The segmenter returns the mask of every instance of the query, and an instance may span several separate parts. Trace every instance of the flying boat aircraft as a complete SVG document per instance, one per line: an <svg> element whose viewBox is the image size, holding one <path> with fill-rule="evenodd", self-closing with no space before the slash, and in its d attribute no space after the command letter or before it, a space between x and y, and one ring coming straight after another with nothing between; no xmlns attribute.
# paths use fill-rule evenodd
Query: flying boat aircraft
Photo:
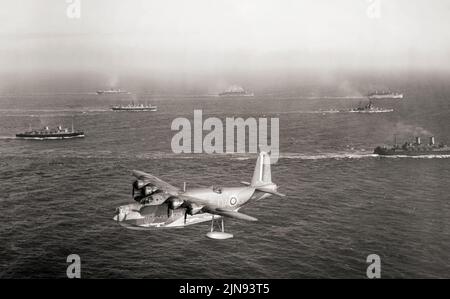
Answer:
<svg viewBox="0 0 450 299"><path fill-rule="evenodd" d="M211 220L211 228L206 237L214 239L224 239L233 238L232 234L224 232L224 217L248 221L257 221L256 218L240 212L241 208L250 202L257 201L272 195L286 197L277 191L278 187L271 179L270 157L266 152L260 152L251 182L240 182L245 186L233 187L222 187L214 186L207 188L198 188L186 189L186 184L180 189L150 174L134 169L133 174L136 178L132 186L132 195L136 203L121 206L117 208L113 219L125 227L132 229L146 229L183 227Z"/></svg>

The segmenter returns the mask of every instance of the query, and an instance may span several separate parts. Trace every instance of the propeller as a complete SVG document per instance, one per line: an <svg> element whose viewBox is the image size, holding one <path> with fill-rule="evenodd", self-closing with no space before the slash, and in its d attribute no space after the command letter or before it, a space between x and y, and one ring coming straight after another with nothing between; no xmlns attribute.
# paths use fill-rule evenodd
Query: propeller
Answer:
<svg viewBox="0 0 450 299"><path fill-rule="evenodd" d="M134 181L132 185L132 198L135 199L136 191L140 192L140 190L139 190L137 181Z"/></svg>
<svg viewBox="0 0 450 299"><path fill-rule="evenodd" d="M173 213L174 207L173 203L170 198L166 201L167 205L167 217L169 218L171 217ZM172 210L172 214L171 212Z"/></svg>
<svg viewBox="0 0 450 299"><path fill-rule="evenodd" d="M188 214L190 214L192 212L189 204L185 209L184 218L184 224L186 224L186 222Z"/></svg>
<svg viewBox="0 0 450 299"><path fill-rule="evenodd" d="M169 204L166 206L168 206L167 209L167 217L169 218L172 216L171 213L172 215L171 210L172 210Z"/></svg>

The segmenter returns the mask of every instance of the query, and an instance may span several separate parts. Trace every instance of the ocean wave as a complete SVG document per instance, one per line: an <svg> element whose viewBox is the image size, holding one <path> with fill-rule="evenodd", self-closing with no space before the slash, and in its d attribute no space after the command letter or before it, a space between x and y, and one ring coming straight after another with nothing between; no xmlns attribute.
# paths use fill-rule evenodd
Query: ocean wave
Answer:
<svg viewBox="0 0 450 299"><path fill-rule="evenodd" d="M111 109L103 108L93 108L89 109L80 108L76 109L33 109L29 110L17 109L0 109L0 114L1 112L3 117L51 117L72 116L75 114L82 114L80 115L91 113L107 112L111 112Z"/></svg>
<svg viewBox="0 0 450 299"><path fill-rule="evenodd" d="M397 159L401 158L418 159L441 159L450 158L450 155L436 155L432 154L430 155L411 156L407 155L397 155L381 156L378 157L382 158L386 158Z"/></svg>
<svg viewBox="0 0 450 299"><path fill-rule="evenodd" d="M328 110L301 110L291 111L277 112L273 112L273 114L281 115L282 114L321 114L323 115L328 114L349 113L360 113L364 114L379 113L387 113L395 111L392 109L388 109L369 111L360 111L344 110L330 109Z"/></svg>
<svg viewBox="0 0 450 299"><path fill-rule="evenodd" d="M290 159L311 160L315 160L332 159L336 160L347 159L355 159L372 158L377 157L379 156L375 154L363 153L336 153L310 154L303 154L289 153L287 154L282 154L280 155L280 159Z"/></svg>
<svg viewBox="0 0 450 299"><path fill-rule="evenodd" d="M415 156L399 155L385 156L381 156L377 154L369 153L351 153L346 152L342 153L330 153L310 154L288 153L280 154L279 159L287 159L310 160L327 160L325 159L334 160L361 159L374 158L402 158L425 159L435 159L450 158L450 155L429 155ZM247 156L233 157L233 159L238 160L248 160L255 159L255 155L253 154Z"/></svg>
<svg viewBox="0 0 450 299"><path fill-rule="evenodd" d="M331 114L347 112L348 111L343 111L331 109L329 110L302 110L278 112L272 112L269 114L275 114L279 115L280 114Z"/></svg>
<svg viewBox="0 0 450 299"><path fill-rule="evenodd" d="M153 152L127 154L125 153L114 152L109 150L86 150L82 151L78 150L56 149L47 149L43 150L30 152L2 152L3 157L9 156L12 157L16 156L32 158L38 156L46 156L50 155L54 158L58 157L61 158L106 158L121 159L150 160L157 160L172 159L177 160L200 159L228 159L240 161L251 160L256 159L257 153L216 153L212 154L204 153L185 153L177 154L179 153L157 151ZM437 159L450 158L450 155L426 155L416 156L398 155L384 156L362 151L356 152L339 152L317 153L280 153L278 159L281 160L285 159L302 160L344 160L380 158L401 159L407 158L412 159ZM5 139L16 139L16 137L10 136L0 136L0 140Z"/></svg>

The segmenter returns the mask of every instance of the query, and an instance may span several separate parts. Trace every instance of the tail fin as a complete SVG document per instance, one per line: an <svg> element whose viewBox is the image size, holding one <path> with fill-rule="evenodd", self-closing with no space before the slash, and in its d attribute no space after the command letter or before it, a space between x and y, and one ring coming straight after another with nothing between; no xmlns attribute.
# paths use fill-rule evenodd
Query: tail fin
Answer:
<svg viewBox="0 0 450 299"><path fill-rule="evenodd" d="M255 168L251 183L250 185L253 187L256 187L272 183L271 179L271 175L270 156L265 152L261 152L258 157Z"/></svg>

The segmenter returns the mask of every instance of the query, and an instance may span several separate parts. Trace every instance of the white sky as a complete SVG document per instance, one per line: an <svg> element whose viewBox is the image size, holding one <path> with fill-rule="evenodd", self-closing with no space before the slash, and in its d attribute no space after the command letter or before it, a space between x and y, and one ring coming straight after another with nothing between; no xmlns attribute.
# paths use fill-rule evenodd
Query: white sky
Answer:
<svg viewBox="0 0 450 299"><path fill-rule="evenodd" d="M362 69L374 67L391 68L450 69L450 0L371 0L380 2L380 19L368 18L367 9L372 4L370 0L179 0L81 0L81 19L69 19L66 14L67 5L66 0L0 0L0 71L73 70L145 70L180 70L185 72L208 70L253 70L293 68L339 68Z"/></svg>

